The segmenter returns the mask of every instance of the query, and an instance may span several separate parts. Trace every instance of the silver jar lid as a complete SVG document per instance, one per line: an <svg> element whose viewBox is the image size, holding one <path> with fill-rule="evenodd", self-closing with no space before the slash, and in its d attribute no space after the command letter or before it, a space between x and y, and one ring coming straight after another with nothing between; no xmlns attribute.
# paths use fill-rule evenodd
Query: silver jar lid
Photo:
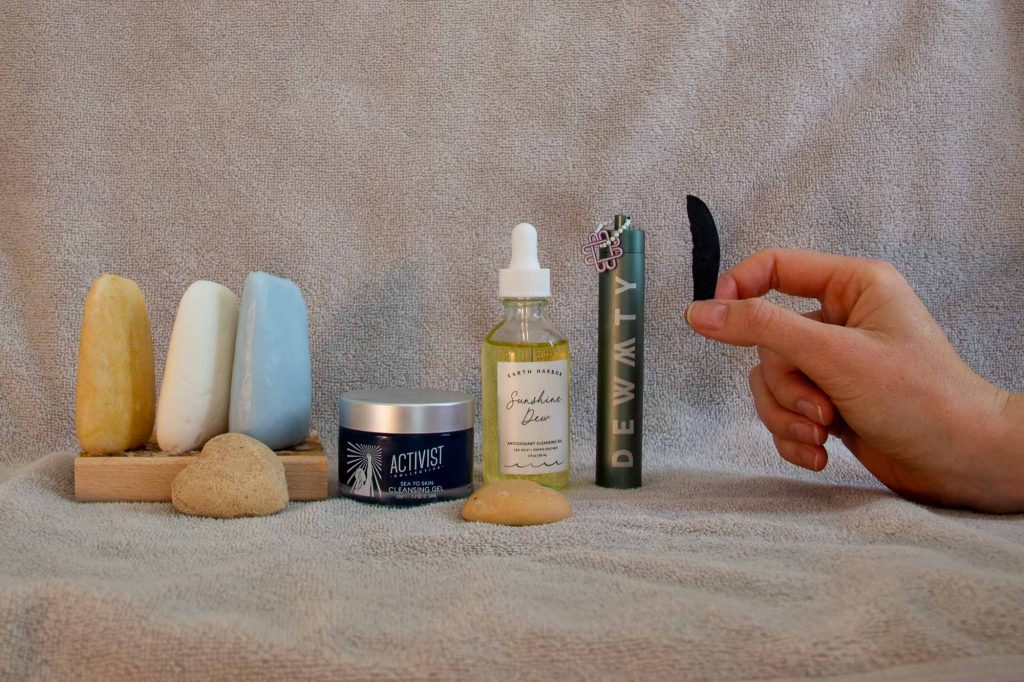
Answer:
<svg viewBox="0 0 1024 682"><path fill-rule="evenodd" d="M339 409L340 425L345 428L372 433L405 434L440 433L466 430L474 427L475 396L461 392L423 389L380 389L350 391L339 396Z"/></svg>

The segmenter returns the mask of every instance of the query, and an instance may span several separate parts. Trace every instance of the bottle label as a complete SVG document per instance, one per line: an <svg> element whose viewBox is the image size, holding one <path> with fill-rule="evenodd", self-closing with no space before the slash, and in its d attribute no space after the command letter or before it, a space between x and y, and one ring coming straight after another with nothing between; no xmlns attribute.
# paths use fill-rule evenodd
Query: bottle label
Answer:
<svg viewBox="0 0 1024 682"><path fill-rule="evenodd" d="M339 426L339 491L341 495L365 501L395 504L412 504L468 496L472 491L473 451L473 429L447 433L411 434L389 434L364 432Z"/></svg>
<svg viewBox="0 0 1024 682"><path fill-rule="evenodd" d="M500 472L504 474L532 475L565 471L569 462L569 417L568 360L532 362L497 362L498 437Z"/></svg>

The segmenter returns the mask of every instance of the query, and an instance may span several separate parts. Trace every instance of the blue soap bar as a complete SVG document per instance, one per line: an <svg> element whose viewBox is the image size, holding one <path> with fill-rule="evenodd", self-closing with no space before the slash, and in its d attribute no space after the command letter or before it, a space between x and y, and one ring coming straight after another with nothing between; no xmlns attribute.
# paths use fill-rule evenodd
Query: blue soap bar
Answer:
<svg viewBox="0 0 1024 682"><path fill-rule="evenodd" d="M312 402L312 382L306 305L300 289L294 282L262 272L253 272L247 276L240 305L232 375L229 422L230 431L248 435L261 441L273 449L283 449L303 442L309 432Z"/></svg>

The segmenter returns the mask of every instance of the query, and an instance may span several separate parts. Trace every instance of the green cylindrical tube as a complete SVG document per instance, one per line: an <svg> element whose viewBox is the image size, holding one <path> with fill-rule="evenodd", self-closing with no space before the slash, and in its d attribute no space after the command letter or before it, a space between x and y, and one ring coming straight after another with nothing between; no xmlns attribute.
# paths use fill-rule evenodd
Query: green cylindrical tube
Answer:
<svg viewBox="0 0 1024 682"><path fill-rule="evenodd" d="M598 486L613 488L633 488L641 486L642 472L642 451L644 340L645 258L644 232L627 226L619 236L623 253L617 267L599 274L599 324L596 482ZM615 215L615 226L618 230L629 220L628 216Z"/></svg>

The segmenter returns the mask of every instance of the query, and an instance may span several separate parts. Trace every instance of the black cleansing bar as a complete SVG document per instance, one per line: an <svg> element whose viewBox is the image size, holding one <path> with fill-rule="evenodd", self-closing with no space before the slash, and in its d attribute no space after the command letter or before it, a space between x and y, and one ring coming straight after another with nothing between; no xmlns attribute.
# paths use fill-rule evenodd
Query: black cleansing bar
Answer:
<svg viewBox="0 0 1024 682"><path fill-rule="evenodd" d="M692 256L693 292L693 301L713 299L715 295L720 265L720 251L719 234L709 208L702 200L688 194L686 204L693 246Z"/></svg>

